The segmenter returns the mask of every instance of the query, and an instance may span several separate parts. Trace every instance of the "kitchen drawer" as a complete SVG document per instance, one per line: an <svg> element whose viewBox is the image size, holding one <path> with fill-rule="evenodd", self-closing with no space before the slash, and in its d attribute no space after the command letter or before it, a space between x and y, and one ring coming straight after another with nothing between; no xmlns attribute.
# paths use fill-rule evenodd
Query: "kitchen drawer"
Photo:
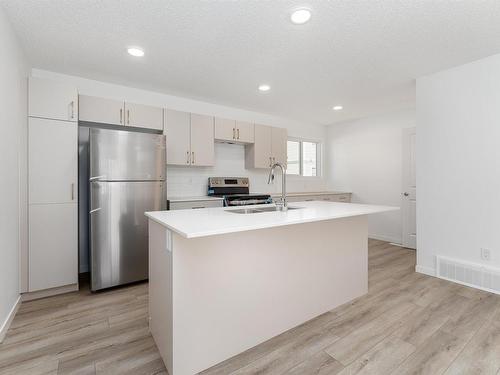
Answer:
<svg viewBox="0 0 500 375"><path fill-rule="evenodd" d="M194 209L206 208L215 207L223 207L223 200L198 200L194 201L185 201L169 202L169 210Z"/></svg>

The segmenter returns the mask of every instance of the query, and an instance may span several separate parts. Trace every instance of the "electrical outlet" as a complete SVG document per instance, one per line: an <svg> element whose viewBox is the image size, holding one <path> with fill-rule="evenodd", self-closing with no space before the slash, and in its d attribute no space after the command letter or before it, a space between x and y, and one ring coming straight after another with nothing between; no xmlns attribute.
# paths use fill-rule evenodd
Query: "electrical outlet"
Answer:
<svg viewBox="0 0 500 375"><path fill-rule="evenodd" d="M489 249L481 248L481 259L483 260L490 261L491 259L491 253Z"/></svg>

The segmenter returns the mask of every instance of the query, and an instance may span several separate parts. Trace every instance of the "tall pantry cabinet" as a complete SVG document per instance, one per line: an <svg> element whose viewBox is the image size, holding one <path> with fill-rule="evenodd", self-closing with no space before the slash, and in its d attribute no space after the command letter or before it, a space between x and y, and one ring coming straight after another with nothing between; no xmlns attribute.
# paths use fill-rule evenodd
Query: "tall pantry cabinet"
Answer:
<svg viewBox="0 0 500 375"><path fill-rule="evenodd" d="M28 259L28 292L34 292L46 289L71 286L77 287L78 277L78 223L77 219L78 211L78 144L77 140L78 128L78 93L75 87L33 77L29 79L28 130L28 185L29 246Z"/></svg>

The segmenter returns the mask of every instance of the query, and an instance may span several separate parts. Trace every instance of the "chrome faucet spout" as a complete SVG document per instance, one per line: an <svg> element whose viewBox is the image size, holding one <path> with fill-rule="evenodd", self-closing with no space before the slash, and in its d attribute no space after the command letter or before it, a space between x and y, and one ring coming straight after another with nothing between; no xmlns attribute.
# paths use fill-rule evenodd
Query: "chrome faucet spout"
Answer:
<svg viewBox="0 0 500 375"><path fill-rule="evenodd" d="M280 164L279 162L272 165L270 171L268 179L268 184L274 182L275 174L275 168L277 167L281 169L282 177L282 188L281 201L276 203L276 206L282 211L286 211L288 208L287 204L286 191L286 170L285 166L281 163Z"/></svg>

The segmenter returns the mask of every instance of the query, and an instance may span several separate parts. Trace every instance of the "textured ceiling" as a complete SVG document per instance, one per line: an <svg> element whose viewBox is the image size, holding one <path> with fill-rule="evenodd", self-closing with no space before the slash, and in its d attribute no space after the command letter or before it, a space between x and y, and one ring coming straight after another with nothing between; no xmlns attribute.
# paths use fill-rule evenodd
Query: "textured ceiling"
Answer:
<svg viewBox="0 0 500 375"><path fill-rule="evenodd" d="M149 89L311 122L327 124L413 106L415 94L414 78L500 52L500 1L474 0L453 1L407 0L294 1L250 0L173 0L0 0L34 66L45 69ZM297 26L289 21L289 11L300 4L312 8L313 16L308 24ZM146 55L143 59L132 58L126 54L126 46L137 45L144 48ZM256 90L259 83L269 83L273 89L264 95ZM330 110L333 104L341 104L346 108L338 113Z"/></svg>

